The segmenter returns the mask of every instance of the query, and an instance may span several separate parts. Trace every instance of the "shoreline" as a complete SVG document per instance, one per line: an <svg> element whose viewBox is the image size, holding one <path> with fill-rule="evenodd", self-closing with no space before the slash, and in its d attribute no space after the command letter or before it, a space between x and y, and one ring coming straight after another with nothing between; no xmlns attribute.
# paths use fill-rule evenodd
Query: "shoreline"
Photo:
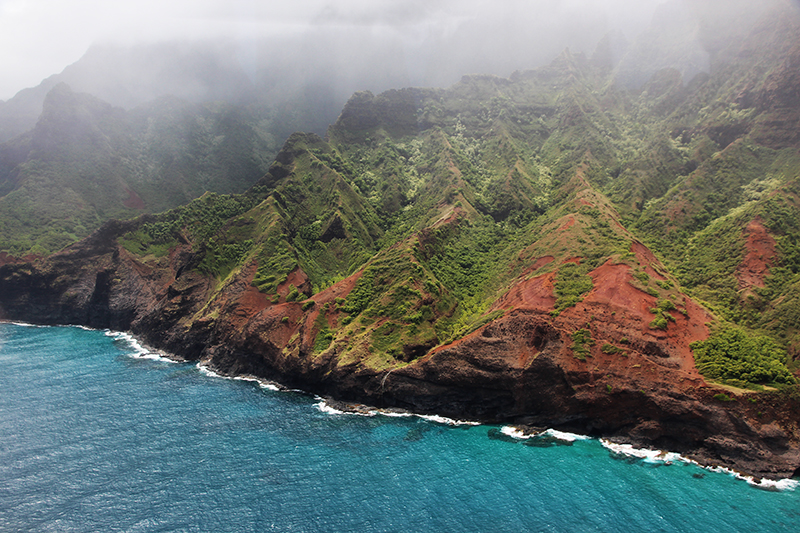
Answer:
<svg viewBox="0 0 800 533"><path fill-rule="evenodd" d="M91 331L103 332L105 336L125 342L135 350L129 357L173 363L192 363L199 372L209 377L257 383L259 387L275 392L293 392L312 397L318 402L313 404L319 411L331 415L404 417L416 417L434 423L451 426L461 426L498 425L474 420L454 419L435 414L422 414L398 408L380 408L360 403L337 400L300 389L287 387L278 382L250 375L227 375L219 372L202 361L194 361L150 346L129 332L95 328L77 324L37 324L14 320L0 319L0 324L10 324L22 327L44 328L57 327L71 327ZM716 464L705 464L676 452L635 446L625 442L615 442L610 439L624 440L624 436L601 438L560 431L549 427L545 429L509 424L501 426L499 432L511 439L524 440L544 436L567 442L579 440L596 440L611 453L639 459L644 462L667 464L678 461L694 465L710 472L727 474L755 488L771 491L795 490L800 484L800 480L790 477L771 479L757 476Z"/></svg>

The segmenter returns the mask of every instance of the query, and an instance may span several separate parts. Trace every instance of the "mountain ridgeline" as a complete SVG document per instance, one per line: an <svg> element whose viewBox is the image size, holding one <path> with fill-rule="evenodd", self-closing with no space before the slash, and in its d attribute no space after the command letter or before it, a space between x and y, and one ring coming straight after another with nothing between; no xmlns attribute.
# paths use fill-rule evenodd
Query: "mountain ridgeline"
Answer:
<svg viewBox="0 0 800 533"><path fill-rule="evenodd" d="M705 463L718 463L766 476L792 476L800 466L800 437L795 372L800 356L800 79L800 26L795 16L766 19L719 54L710 73L684 80L679 70L661 69L640 90L621 89L602 46L592 58L565 52L548 66L508 77L468 76L448 89L409 89L353 94L324 139L314 134L291 134L262 179L241 195L209 194L165 213L107 223L86 239L46 259L0 266L0 317L128 330L180 358L200 360L222 374L255 376L348 401L522 425L556 427L685 452ZM257 168L258 135L241 137L237 121L211 113L209 129L228 127L246 158L235 162ZM99 123L112 126L120 111L84 104L85 113L108 113ZM46 143L49 137L34 130L30 143Z"/></svg>

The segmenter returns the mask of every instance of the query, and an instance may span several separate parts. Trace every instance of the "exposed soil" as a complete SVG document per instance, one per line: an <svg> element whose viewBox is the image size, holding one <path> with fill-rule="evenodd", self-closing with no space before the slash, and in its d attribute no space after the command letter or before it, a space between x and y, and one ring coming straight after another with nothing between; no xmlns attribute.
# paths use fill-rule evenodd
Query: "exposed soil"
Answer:
<svg viewBox="0 0 800 533"><path fill-rule="evenodd" d="M551 272L516 283L508 292L498 299L492 307L492 310L513 308L518 309L533 310L543 312L548 312L554 309L556 299L553 290L553 285L555 276L555 272Z"/></svg>
<svg viewBox="0 0 800 533"><path fill-rule="evenodd" d="M310 280L303 270L296 268L288 275L286 280L278 285L277 289L277 293L281 298L284 302L286 297L291 291L292 286L305 295L310 295L312 291Z"/></svg>
<svg viewBox="0 0 800 533"><path fill-rule="evenodd" d="M129 195L123 203L125 207L138 210L144 210L146 207L144 200L134 191L128 187L124 187L124 191Z"/></svg>
<svg viewBox="0 0 800 533"><path fill-rule="evenodd" d="M633 241L631 245L631 250L635 255L636 259L644 268L645 272L652 277L659 280L665 280L666 278L661 272L663 268L660 263L651 250L638 241ZM660 270L656 270L657 267Z"/></svg>
<svg viewBox="0 0 800 533"><path fill-rule="evenodd" d="M570 228L575 224L575 220L574 216L569 216L567 217L567 221L557 230L559 231L564 231Z"/></svg>
<svg viewBox="0 0 800 533"><path fill-rule="evenodd" d="M0 266L7 264L28 263L41 259L43 257L31 254L18 258L5 252L0 252Z"/></svg>
<svg viewBox="0 0 800 533"><path fill-rule="evenodd" d="M756 218L748 223L744 231L744 235L746 239L745 248L746 252L744 258L735 271L735 276L738 282L738 290L746 291L755 287L764 287L766 278L769 274L769 269L774 263L777 256L775 239L770 234L760 219Z"/></svg>

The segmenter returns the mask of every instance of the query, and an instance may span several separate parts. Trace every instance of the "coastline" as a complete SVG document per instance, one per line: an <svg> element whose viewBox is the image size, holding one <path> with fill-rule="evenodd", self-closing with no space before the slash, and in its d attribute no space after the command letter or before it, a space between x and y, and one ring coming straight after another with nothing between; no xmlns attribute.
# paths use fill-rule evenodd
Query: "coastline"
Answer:
<svg viewBox="0 0 800 533"><path fill-rule="evenodd" d="M467 425L474 426L480 425L497 426L497 421L454 418L433 413L422 413L396 407L378 407L355 401L339 400L330 395L323 396L312 391L284 385L280 382L246 373L229 373L213 367L213 357L206 360L193 360L171 352L153 347L134 333L106 328L94 328L77 324L40 324L5 319L0 322L26 327L44 328L49 327L74 327L89 331L101 331L107 336L126 343L134 349L130 357L176 363L194 363L198 371L209 377L253 382L265 389L277 392L293 392L313 397L317 402L313 405L323 413L338 416L361 416L416 417L435 423L451 426ZM612 453L652 462L668 463L672 461L679 461L695 465L708 471L726 474L746 482L755 488L766 490L795 490L800 484L796 478L782 477L769 478L752 474L711 461L690 458L681 453L631 444L629 439L623 434L605 437L588 436L552 428L535 428L525 425L506 424L498 431L508 438L522 440L544 435L560 441L597 440Z"/></svg>

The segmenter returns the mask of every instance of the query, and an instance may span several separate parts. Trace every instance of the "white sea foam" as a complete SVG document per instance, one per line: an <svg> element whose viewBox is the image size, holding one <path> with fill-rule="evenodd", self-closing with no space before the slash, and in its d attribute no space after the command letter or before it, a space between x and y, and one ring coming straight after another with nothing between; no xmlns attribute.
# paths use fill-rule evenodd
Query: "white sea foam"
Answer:
<svg viewBox="0 0 800 533"><path fill-rule="evenodd" d="M629 444L619 444L611 442L605 439L600 439L601 444L612 452L641 459L645 462L652 463L670 463L678 461L690 463L694 461L684 457L678 453L659 450L653 450L641 448L637 448Z"/></svg>
<svg viewBox="0 0 800 533"><path fill-rule="evenodd" d="M133 353L129 354L130 358L145 359L167 362L177 362L162 352L152 349L142 344L132 335L128 333L111 330L104 330L105 335L127 344L133 349Z"/></svg>
<svg viewBox="0 0 800 533"><path fill-rule="evenodd" d="M517 427L511 426L503 426L501 429L501 433L514 438L524 440L542 435L546 435L566 442L574 442L578 440L590 440L590 437L582 435L559 431L554 429L548 429L540 433L525 433Z"/></svg>
<svg viewBox="0 0 800 533"><path fill-rule="evenodd" d="M426 420L437 423L442 424L453 426L476 426L480 425L480 422L464 420L458 420L445 417L437 415L413 415Z"/></svg>
<svg viewBox="0 0 800 533"><path fill-rule="evenodd" d="M285 389L277 383L260 379L253 376L226 376L219 374L200 362L198 362L195 367L203 374L210 377L235 380L242 381L255 382L262 388L273 391L284 391Z"/></svg>
<svg viewBox="0 0 800 533"><path fill-rule="evenodd" d="M501 433L514 438L523 440L528 439L537 435L533 433L529 434L525 434L519 429L515 427L511 426L503 426L501 429Z"/></svg>
<svg viewBox="0 0 800 533"><path fill-rule="evenodd" d="M200 373L210 377L223 378L227 377L219 374L210 369L208 366L204 365L200 362L196 363L196 367Z"/></svg>
<svg viewBox="0 0 800 533"><path fill-rule="evenodd" d="M14 321L10 321L0 320L0 322L14 325L23 327L42 328L47 328L52 326L34 324L22 322Z"/></svg>
<svg viewBox="0 0 800 533"><path fill-rule="evenodd" d="M548 429L543 433L553 437L560 440L570 442L590 440L590 437L583 435L559 431L554 429Z"/></svg>
<svg viewBox="0 0 800 533"><path fill-rule="evenodd" d="M260 387L268 390L275 391L281 391L282 389L280 385L274 382L264 380L251 376L235 376L230 379L241 381L252 382L257 383Z"/></svg>
<svg viewBox="0 0 800 533"><path fill-rule="evenodd" d="M23 327L38 328L65 327L72 327L81 329L87 331L97 331L93 328L87 327L88 326L67 324L63 325L48 325L36 324L19 321L0 320L0 323L5 323Z"/></svg>
<svg viewBox="0 0 800 533"><path fill-rule="evenodd" d="M678 461L695 465L712 472L727 474L739 480L745 481L752 486L763 489L780 491L789 490L794 490L800 485L799 481L792 479L769 480L746 475L731 469L719 466L705 466L674 452L636 448L629 444L618 444L610 442L604 439L599 439L602 445L613 452L641 459L645 462L654 463L670 463Z"/></svg>
<svg viewBox="0 0 800 533"><path fill-rule="evenodd" d="M155 360L167 362L178 362L163 353L152 349L142 344L132 335L128 333L106 329L107 330L103 330L104 335L126 343L133 349L133 353L127 355L135 358ZM80 329L86 331L100 331L97 329L82 325L73 325L75 324L57 326L41 325L15 321L6 321L0 320L0 323L7 323L19 326L37 328L62 327L71 327Z"/></svg>
<svg viewBox="0 0 800 533"><path fill-rule="evenodd" d="M316 397L315 399L320 400L313 405L321 412L332 415L347 415L366 416L371 417L377 414L375 411L367 408L361 409L362 406L349 405L348 407L353 407L353 409L344 410L335 408L324 399L320 397Z"/></svg>
<svg viewBox="0 0 800 533"><path fill-rule="evenodd" d="M753 487L769 490L780 491L791 490L795 490L800 484L797 480L786 478L778 480L771 480L762 478L758 478L740 473L728 468L718 466L716 467L702 467L713 472L727 474L735 478L746 482Z"/></svg>
<svg viewBox="0 0 800 533"><path fill-rule="evenodd" d="M408 417L417 417L435 423L446 425L455 426L468 425L473 426L480 425L479 422L463 420L457 420L438 415L427 415L414 413L406 411L390 409L382 409L360 404L341 404L346 405L347 409L340 409L331 405L328 401L321 397L316 397L318 401L314 406L323 413L335 415L349 415L373 417L379 415L389 417L403 418Z"/></svg>

